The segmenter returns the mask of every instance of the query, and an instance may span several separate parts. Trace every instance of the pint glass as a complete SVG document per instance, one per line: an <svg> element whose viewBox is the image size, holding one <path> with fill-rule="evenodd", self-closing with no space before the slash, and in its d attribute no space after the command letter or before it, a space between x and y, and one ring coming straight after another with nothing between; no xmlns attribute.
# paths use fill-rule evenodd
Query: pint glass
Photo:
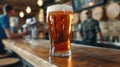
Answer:
<svg viewBox="0 0 120 67"><path fill-rule="evenodd" d="M65 5L51 5L53 6L49 6L47 9L47 20L49 28L50 42L51 42L50 49L50 55L55 56L70 56L71 54L71 24L73 21L73 11L71 6Z"/></svg>

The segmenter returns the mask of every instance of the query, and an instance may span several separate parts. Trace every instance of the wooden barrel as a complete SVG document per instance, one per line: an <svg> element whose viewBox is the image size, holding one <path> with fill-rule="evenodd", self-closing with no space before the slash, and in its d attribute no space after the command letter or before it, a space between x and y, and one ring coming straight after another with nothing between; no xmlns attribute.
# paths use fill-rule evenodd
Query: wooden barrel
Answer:
<svg viewBox="0 0 120 67"><path fill-rule="evenodd" d="M117 3L110 3L107 7L106 11L108 19L109 18L110 19L114 19L118 17L120 13L120 5Z"/></svg>
<svg viewBox="0 0 120 67"><path fill-rule="evenodd" d="M97 20L101 20L103 17L104 12L102 7L96 7L95 9L94 7L92 14L93 18Z"/></svg>
<svg viewBox="0 0 120 67"><path fill-rule="evenodd" d="M11 65L16 63L19 62L19 59L15 58L4 58L0 59L0 67Z"/></svg>
<svg viewBox="0 0 120 67"><path fill-rule="evenodd" d="M81 12L80 17L81 22L82 22L87 19L87 18L86 14L87 10L85 10Z"/></svg>

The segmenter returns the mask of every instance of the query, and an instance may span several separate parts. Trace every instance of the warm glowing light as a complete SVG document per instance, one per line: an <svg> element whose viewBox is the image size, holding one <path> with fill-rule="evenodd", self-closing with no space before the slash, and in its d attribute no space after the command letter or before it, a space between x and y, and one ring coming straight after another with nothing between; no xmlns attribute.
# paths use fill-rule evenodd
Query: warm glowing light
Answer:
<svg viewBox="0 0 120 67"><path fill-rule="evenodd" d="M31 13L31 7L29 6L27 6L26 11L27 13Z"/></svg>
<svg viewBox="0 0 120 67"><path fill-rule="evenodd" d="M89 2L89 6L93 6L95 4L93 2Z"/></svg>
<svg viewBox="0 0 120 67"><path fill-rule="evenodd" d="M22 10L19 14L19 15L22 19L24 16L24 12Z"/></svg>
<svg viewBox="0 0 120 67"><path fill-rule="evenodd" d="M40 22L44 22L44 10L42 9L40 9L39 14L39 18L38 18Z"/></svg>
<svg viewBox="0 0 120 67"><path fill-rule="evenodd" d="M38 0L37 3L40 7L41 6L43 5L43 0Z"/></svg>

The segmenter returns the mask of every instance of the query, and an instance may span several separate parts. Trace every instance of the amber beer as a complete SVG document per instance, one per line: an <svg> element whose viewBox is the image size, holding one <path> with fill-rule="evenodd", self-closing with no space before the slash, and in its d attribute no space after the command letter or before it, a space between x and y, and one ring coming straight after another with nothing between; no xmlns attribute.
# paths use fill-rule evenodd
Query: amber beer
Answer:
<svg viewBox="0 0 120 67"><path fill-rule="evenodd" d="M73 15L72 8L70 6L64 5L54 5L49 7L48 6L47 13L47 19L49 27L49 31L51 44L50 54L54 56L70 56L71 54L71 24L73 21Z"/></svg>

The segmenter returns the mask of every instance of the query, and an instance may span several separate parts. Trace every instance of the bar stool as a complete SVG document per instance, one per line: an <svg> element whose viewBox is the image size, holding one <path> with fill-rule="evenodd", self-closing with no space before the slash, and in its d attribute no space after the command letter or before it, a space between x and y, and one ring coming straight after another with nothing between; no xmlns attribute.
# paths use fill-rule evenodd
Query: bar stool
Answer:
<svg viewBox="0 0 120 67"><path fill-rule="evenodd" d="M0 61L0 67L12 67L10 66L14 67L11 65L13 65L19 62L20 60L17 58L1 58Z"/></svg>
<svg viewBox="0 0 120 67"><path fill-rule="evenodd" d="M10 57L9 56L11 55L9 54L0 54L0 58Z"/></svg>

